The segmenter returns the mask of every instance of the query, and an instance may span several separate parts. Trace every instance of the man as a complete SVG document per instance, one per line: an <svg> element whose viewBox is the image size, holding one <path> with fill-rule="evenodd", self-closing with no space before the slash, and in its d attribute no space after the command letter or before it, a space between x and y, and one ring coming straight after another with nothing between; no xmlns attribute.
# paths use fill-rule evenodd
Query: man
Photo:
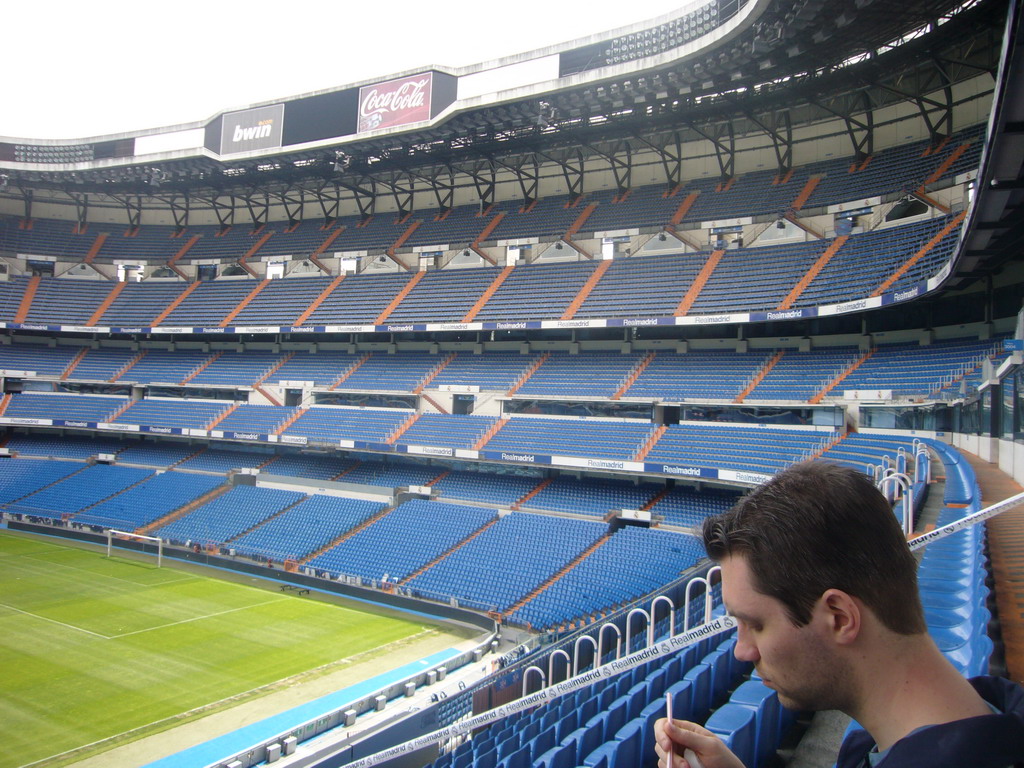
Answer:
<svg viewBox="0 0 1024 768"><path fill-rule="evenodd" d="M1024 691L1004 679L987 677L966 681L943 656L927 632L917 587L916 564L890 506L868 477L856 471L822 462L807 462L789 468L745 497L730 512L707 519L702 530L708 555L722 566L722 600L738 623L736 658L754 663L765 684L777 691L782 705L799 710L841 709L867 730L849 737L840 751L837 768L928 766L993 767L1024 763ZM735 768L742 763L717 737L694 723L659 720L654 728L660 768L693 768L682 755L691 749L704 768Z"/></svg>

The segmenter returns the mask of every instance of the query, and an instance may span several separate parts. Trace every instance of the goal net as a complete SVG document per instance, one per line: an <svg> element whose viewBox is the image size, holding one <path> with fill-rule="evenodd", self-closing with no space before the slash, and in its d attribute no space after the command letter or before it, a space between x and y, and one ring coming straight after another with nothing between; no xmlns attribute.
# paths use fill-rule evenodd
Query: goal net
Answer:
<svg viewBox="0 0 1024 768"><path fill-rule="evenodd" d="M115 540L128 541L135 541L143 544L142 551L150 553L156 553L157 558L156 566L161 567L164 540L160 538L111 529L106 530L107 544L106 556L111 558Z"/></svg>

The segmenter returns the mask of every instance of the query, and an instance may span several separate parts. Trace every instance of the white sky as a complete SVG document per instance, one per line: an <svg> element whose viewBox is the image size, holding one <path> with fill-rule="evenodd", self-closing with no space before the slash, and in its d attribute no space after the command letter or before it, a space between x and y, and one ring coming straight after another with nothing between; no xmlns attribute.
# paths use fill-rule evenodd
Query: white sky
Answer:
<svg viewBox="0 0 1024 768"><path fill-rule="evenodd" d="M171 3L148 0L43 1L18 0L4 8L4 80L0 137L75 139L205 120L219 111L378 77L431 64L463 66L532 50L654 18L686 4L686 0L581 3L574 0L514 0L510 2L465 2L413 0L176 0Z"/></svg>

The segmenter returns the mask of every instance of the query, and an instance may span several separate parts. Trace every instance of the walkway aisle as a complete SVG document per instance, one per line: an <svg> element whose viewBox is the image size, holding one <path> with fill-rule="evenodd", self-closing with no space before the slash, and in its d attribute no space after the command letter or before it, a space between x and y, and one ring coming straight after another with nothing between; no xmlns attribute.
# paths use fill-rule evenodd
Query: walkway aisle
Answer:
<svg viewBox="0 0 1024 768"><path fill-rule="evenodd" d="M1024 683L1024 507L995 516L987 522L987 537L992 570L995 583L995 593L1005 650L1007 676L1019 683ZM982 506L988 506L1023 491L1022 487L997 467L971 454L961 451L974 470L982 493Z"/></svg>

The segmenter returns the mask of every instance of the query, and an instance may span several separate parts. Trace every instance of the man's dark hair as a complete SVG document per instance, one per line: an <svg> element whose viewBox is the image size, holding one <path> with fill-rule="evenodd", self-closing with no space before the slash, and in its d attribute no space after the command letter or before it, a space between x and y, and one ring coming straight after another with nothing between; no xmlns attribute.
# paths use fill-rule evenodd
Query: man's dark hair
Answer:
<svg viewBox="0 0 1024 768"><path fill-rule="evenodd" d="M890 505L868 476L849 468L823 462L804 462L790 467L743 498L728 512L708 518L703 525L703 540L708 554L715 562L734 554L745 557L757 590L781 601L796 626L808 624L813 606L825 591L834 587L859 599L892 631L904 635L922 633L927 630L917 589L916 563Z"/></svg>

